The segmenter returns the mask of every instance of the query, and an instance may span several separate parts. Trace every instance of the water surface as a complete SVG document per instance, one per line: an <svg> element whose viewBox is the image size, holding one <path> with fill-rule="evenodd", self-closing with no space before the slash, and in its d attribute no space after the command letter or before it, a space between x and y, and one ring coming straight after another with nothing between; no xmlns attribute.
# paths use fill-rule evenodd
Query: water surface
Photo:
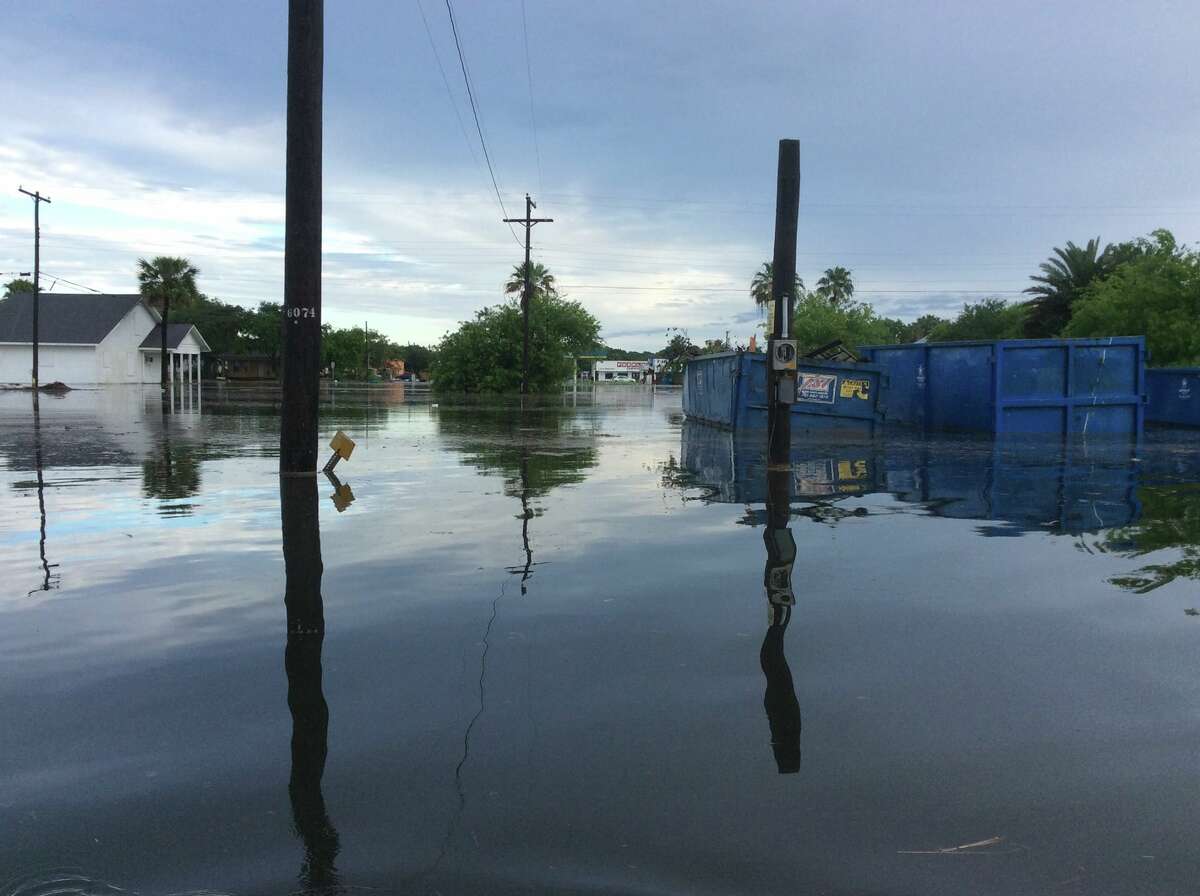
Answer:
<svg viewBox="0 0 1200 896"><path fill-rule="evenodd" d="M1183 894L1197 892L1200 713L1200 461L1195 433L1152 431L1143 445L997 445L976 439L895 434L874 443L797 445L787 479L795 606L767 597L786 537L767 511L766 469L758 445L683 421L677 392L617 388L533 403L438 403L398 386L338 391L323 400L323 442L340 427L359 443L334 482L321 478L281 486L276 471L278 405L272 389L207 388L162 417L156 394L117 389L42 399L35 427L27 394L0 394L0 782L0 879L20 893L57 879L88 891L270 893L366 888L405 893Z"/></svg>

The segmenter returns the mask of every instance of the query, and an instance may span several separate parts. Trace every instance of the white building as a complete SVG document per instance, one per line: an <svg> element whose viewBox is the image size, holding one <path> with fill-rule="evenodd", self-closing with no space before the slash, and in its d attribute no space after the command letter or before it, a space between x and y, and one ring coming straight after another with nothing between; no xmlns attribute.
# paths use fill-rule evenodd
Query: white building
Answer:
<svg viewBox="0 0 1200 896"><path fill-rule="evenodd" d="M649 360L602 360L594 362L592 375L594 381L599 382L609 381L636 382L641 382L646 371L653 370L657 373L665 362L661 359L653 358Z"/></svg>
<svg viewBox="0 0 1200 896"><path fill-rule="evenodd" d="M122 383L158 383L160 378L160 316L137 295L107 295L42 293L39 298L39 380L42 385L60 381L70 386ZM32 363L32 294L19 294L0 301L0 384L30 384ZM199 380L201 354L211 350L197 329L192 324L170 324L167 329L171 379L189 383Z"/></svg>

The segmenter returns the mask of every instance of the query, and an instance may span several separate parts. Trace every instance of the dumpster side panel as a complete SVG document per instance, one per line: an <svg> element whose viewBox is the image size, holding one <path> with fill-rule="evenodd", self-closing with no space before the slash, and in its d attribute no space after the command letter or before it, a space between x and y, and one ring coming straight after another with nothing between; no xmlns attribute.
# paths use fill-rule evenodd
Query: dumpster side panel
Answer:
<svg viewBox="0 0 1200 896"><path fill-rule="evenodd" d="M721 426L732 427L736 425L735 417L738 356L732 352L695 358L688 361L685 371L684 411L688 416Z"/></svg>
<svg viewBox="0 0 1200 896"><path fill-rule="evenodd" d="M964 345L947 344L943 345L933 344L928 346L926 397L928 426L935 429L971 431L987 431L992 428L994 419L992 346L976 344Z"/></svg>
<svg viewBox="0 0 1200 896"><path fill-rule="evenodd" d="M1147 398L1146 417L1149 422L1195 427L1200 427L1200 368L1146 369Z"/></svg>
<svg viewBox="0 0 1200 896"><path fill-rule="evenodd" d="M921 426L925 424L927 371L927 345L902 345L898 346L881 346L859 349L866 360L882 369L888 380L886 403L886 414L889 421L908 425Z"/></svg>

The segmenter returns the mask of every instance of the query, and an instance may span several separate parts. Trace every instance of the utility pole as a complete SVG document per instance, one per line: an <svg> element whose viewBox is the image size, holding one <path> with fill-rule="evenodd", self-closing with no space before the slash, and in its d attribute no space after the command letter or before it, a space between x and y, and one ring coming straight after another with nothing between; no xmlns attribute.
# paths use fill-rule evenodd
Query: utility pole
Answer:
<svg viewBox="0 0 1200 896"><path fill-rule="evenodd" d="M791 406L796 396L796 346L793 340L792 321L794 310L800 176L799 140L783 139L779 144L777 179L777 200L773 260L772 294L774 301L774 320L768 347L768 444L769 464L788 464L790 459L791 435Z"/></svg>
<svg viewBox="0 0 1200 896"><path fill-rule="evenodd" d="M289 0L288 31L284 301L280 466L281 474L315 475L317 464L317 442L319 419L319 379L321 347L322 142L323 34L323 0Z"/></svg>
<svg viewBox="0 0 1200 896"><path fill-rule="evenodd" d="M530 277L531 273L531 228L538 223L552 223L553 219L535 219L531 217L532 210L536 208L536 204L526 193L526 216L522 219L503 218L504 223L521 223L525 228L525 247L524 280L521 305L523 322L523 337L521 394L527 394L528 390L530 335L529 318L531 291Z"/></svg>
<svg viewBox="0 0 1200 896"><path fill-rule="evenodd" d="M43 203L50 204L50 197L44 196L39 192L35 191L31 193L23 187L16 188L34 201L34 372L34 395L37 396L37 307L40 303L37 298L41 291L41 283L37 281L42 271L42 229L37 212L41 210Z"/></svg>

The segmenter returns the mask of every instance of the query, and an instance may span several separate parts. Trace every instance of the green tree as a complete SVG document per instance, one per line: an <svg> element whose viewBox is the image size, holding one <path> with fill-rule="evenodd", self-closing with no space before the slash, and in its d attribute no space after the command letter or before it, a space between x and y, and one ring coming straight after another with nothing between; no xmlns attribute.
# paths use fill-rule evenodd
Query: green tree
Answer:
<svg viewBox="0 0 1200 896"><path fill-rule="evenodd" d="M251 353L265 354L277 359L281 352L283 315L281 303L261 302L256 310L246 314L243 327L239 332L239 350Z"/></svg>
<svg viewBox="0 0 1200 896"><path fill-rule="evenodd" d="M1177 245L1170 231L1158 230L1149 238L1122 245L1121 251L1129 258L1104 279L1087 287L1076 300L1073 317L1063 333L1069 336L1145 335L1147 347L1157 365L1187 365L1200 363L1200 254Z"/></svg>
<svg viewBox="0 0 1200 896"><path fill-rule="evenodd" d="M1121 252L1108 245L1101 251L1098 236L1082 247L1068 241L1065 248L1055 248L1053 257L1038 266L1043 273L1029 277L1036 285L1027 288L1024 292L1034 297L1027 302L1028 310L1024 330L1025 335L1032 338L1045 338L1059 335L1070 321L1074 302L1090 284L1103 278L1121 258Z"/></svg>
<svg viewBox="0 0 1200 896"><path fill-rule="evenodd" d="M852 347L863 345L890 343L893 339L893 333L886 320L878 316L869 304L851 302L843 308L833 304L825 298L815 293L809 293L796 303L793 321L793 333L804 349L811 349L836 341L841 341Z"/></svg>
<svg viewBox="0 0 1200 896"><path fill-rule="evenodd" d="M902 324L897 333L897 341L903 343L916 342L923 338L930 336L939 325L949 322L946 319L934 314L925 314L914 321Z"/></svg>
<svg viewBox="0 0 1200 896"><path fill-rule="evenodd" d="M450 392L515 392L520 388L522 360L522 318L519 303L513 300L477 311L474 320L465 322L455 331L446 335L437 347L433 382L439 390ZM572 375L574 367L572 357L589 351L599 338L599 322L580 304L544 290L533 295L530 305L530 352L529 387L531 391L547 391L555 388Z"/></svg>
<svg viewBox="0 0 1200 896"><path fill-rule="evenodd" d="M530 280L531 292L534 297L556 296L558 295L554 276L542 264L530 261ZM516 266L505 285L504 290L505 294L521 297L524 287L525 262Z"/></svg>
<svg viewBox="0 0 1200 896"><path fill-rule="evenodd" d="M756 305L764 310L773 297L773 262L764 262L761 267L754 275L751 282L750 294ZM794 284L794 290L797 300L805 294L805 287L802 279L797 275Z"/></svg>
<svg viewBox="0 0 1200 896"><path fill-rule="evenodd" d="M941 321L928 335L930 341L938 342L972 340L988 340L1020 338L1023 332L1026 312L1025 305L1017 302L1009 303L999 298L988 298L976 303L964 303L962 310L953 321Z"/></svg>
<svg viewBox="0 0 1200 896"><path fill-rule="evenodd" d="M406 371L415 374L426 374L432 369L435 358L435 349L412 343L399 346L399 357L405 361Z"/></svg>
<svg viewBox="0 0 1200 896"><path fill-rule="evenodd" d="M195 325L215 354L236 353L241 347L241 334L247 325L248 317L253 313L237 305L228 304L201 294L190 306L177 311L176 317L179 321Z"/></svg>
<svg viewBox="0 0 1200 896"><path fill-rule="evenodd" d="M4 284L4 294L3 298L8 298L14 295L32 293L34 289L34 285L32 281L24 278L15 278Z"/></svg>
<svg viewBox="0 0 1200 896"><path fill-rule="evenodd" d="M663 350L658 353L658 357L665 359L663 371L673 373L680 373L685 368L688 358L701 354L701 349L692 342L686 333L675 328L668 330L669 339ZM674 331L674 336L670 335Z"/></svg>
<svg viewBox="0 0 1200 896"><path fill-rule="evenodd" d="M818 280L816 292L834 307L842 307L850 303L854 294L854 287L850 271L843 267L838 266L824 270L822 277Z"/></svg>

